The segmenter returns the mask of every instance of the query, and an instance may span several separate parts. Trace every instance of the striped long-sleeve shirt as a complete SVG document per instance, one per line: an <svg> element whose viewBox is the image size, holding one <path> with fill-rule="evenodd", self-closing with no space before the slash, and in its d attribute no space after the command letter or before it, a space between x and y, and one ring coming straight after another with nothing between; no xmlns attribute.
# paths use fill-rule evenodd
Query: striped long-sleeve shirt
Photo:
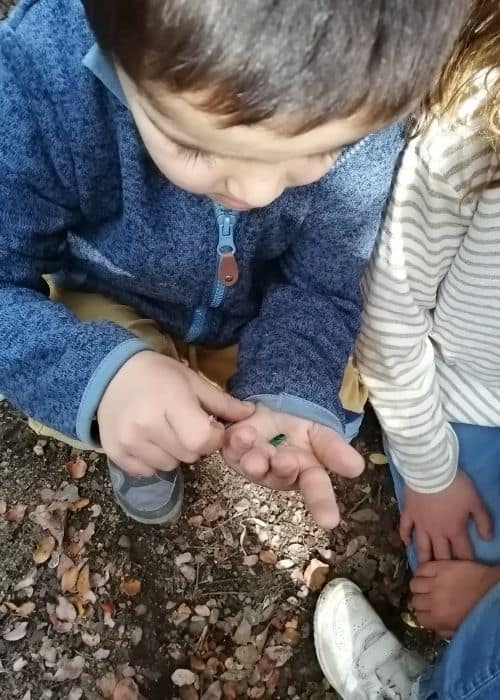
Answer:
<svg viewBox="0 0 500 700"><path fill-rule="evenodd" d="M364 324L357 347L358 365L387 438L394 461L409 486L418 492L436 492L448 486L454 478L458 466L458 443L450 422L500 426L500 187L493 183L498 170L498 161L491 144L478 134L477 109L485 95L479 91L464 103L452 124L436 120L422 134L411 141L404 155L383 230L364 280L365 307Z"/></svg>

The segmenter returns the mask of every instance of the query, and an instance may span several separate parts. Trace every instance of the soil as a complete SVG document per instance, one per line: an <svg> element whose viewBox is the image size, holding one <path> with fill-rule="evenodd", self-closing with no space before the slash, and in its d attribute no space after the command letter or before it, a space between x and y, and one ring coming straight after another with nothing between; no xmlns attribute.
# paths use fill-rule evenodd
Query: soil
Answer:
<svg viewBox="0 0 500 700"><path fill-rule="evenodd" d="M0 516L0 643L0 697L29 699L113 697L113 685L123 678L133 678L142 696L151 700L211 698L310 698L325 700L337 697L324 681L315 657L310 627L317 594L304 583L304 571L312 558L324 563L327 577L347 576L359 584L387 623L405 643L432 658L435 647L433 636L405 624L408 574L403 550L395 529L397 510L387 465L373 465L368 456L381 453L378 426L369 412L355 447L366 457L367 469L355 482L340 482L335 486L343 517L338 529L328 533L316 527L297 494L274 493L249 483L227 468L217 456L185 470L186 488L184 513L178 524L168 528L140 526L127 519L114 501L102 458L94 452L81 454L88 469L81 479L71 479L65 466L79 456L62 443L39 441L22 418L3 401L0 405L0 504L5 500L8 513L17 503L28 507L19 523ZM56 571L58 555L36 567L37 579L18 591L15 586L34 568L33 551L47 534L33 519L45 504L55 503L69 483L74 505L67 512L62 550L70 552L73 565L89 564L91 599L82 604L72 592L64 592ZM178 689L171 676L178 669L192 670L194 683ZM75 554L74 539L91 522L96 526L83 550ZM53 609L62 598L74 608L66 622L59 620ZM2 637L25 620L25 637L9 642ZM64 680L69 660L82 658L74 679ZM34 611L24 620L11 607L33 602Z"/></svg>

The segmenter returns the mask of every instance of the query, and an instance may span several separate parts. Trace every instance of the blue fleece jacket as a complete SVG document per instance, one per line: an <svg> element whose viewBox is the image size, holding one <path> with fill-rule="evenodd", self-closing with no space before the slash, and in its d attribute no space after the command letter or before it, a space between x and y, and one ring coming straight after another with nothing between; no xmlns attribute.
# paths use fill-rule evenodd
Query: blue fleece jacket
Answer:
<svg viewBox="0 0 500 700"><path fill-rule="evenodd" d="M370 255L392 179L393 167L404 142L400 126L368 137L346 150L325 177L313 185L288 190L269 207L239 214L217 207L207 198L185 192L168 181L153 164L140 139L111 65L96 47L79 0L24 0L0 29L0 391L20 409L67 435L90 443L92 421L101 397L113 375L130 357L148 346L125 330L107 321L81 322L62 305L49 301L43 275L52 275L63 286L106 294L150 317L172 336L216 348L239 342L239 367L229 386L238 398L259 397L273 407L320 421L342 432L345 420L338 394L345 366L360 324L360 277ZM240 272L237 284L227 287L219 269L223 254L234 254Z"/></svg>

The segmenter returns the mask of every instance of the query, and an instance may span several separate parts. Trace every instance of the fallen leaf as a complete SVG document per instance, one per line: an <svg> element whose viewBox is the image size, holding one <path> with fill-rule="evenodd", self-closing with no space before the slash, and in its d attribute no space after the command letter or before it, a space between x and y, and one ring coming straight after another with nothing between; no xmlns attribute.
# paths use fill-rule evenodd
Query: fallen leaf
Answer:
<svg viewBox="0 0 500 700"><path fill-rule="evenodd" d="M47 562L50 558L55 547L56 543L55 539L52 535L48 535L41 540L36 548L33 552L33 559L35 563L39 565Z"/></svg>
<svg viewBox="0 0 500 700"><path fill-rule="evenodd" d="M221 700L222 696L222 689L220 681L216 680L208 687L202 696L200 700Z"/></svg>
<svg viewBox="0 0 500 700"><path fill-rule="evenodd" d="M14 672L18 672L20 671L28 665L28 661L22 657L18 657L15 661L12 668Z"/></svg>
<svg viewBox="0 0 500 700"><path fill-rule="evenodd" d="M76 534L71 543L68 547L67 550L68 555L73 556L79 554L92 537L95 531L95 524L92 520L85 529L81 530Z"/></svg>
<svg viewBox="0 0 500 700"><path fill-rule="evenodd" d="M388 464L388 460L385 454L381 453L373 453L369 455L369 461L373 464L379 466L387 465Z"/></svg>
<svg viewBox="0 0 500 700"><path fill-rule="evenodd" d="M82 631L81 636L83 643L87 646L93 648L98 646L101 640L101 636L97 633L93 635L86 631Z"/></svg>
<svg viewBox="0 0 500 700"><path fill-rule="evenodd" d="M28 573L25 578L18 582L14 587L14 591L17 592L33 586L36 581L38 574L36 567L33 567Z"/></svg>
<svg viewBox="0 0 500 700"><path fill-rule="evenodd" d="M5 499L0 499L0 515L5 515L5 514L7 511L7 503Z"/></svg>
<svg viewBox="0 0 500 700"><path fill-rule="evenodd" d="M277 557L275 553L271 550L262 550L259 554L259 558L264 564L271 565L276 565L277 561Z"/></svg>
<svg viewBox="0 0 500 700"><path fill-rule="evenodd" d="M58 603L55 609L56 614L58 619L64 622L71 622L76 620L77 614L76 610L72 603L63 596L58 596Z"/></svg>
<svg viewBox="0 0 500 700"><path fill-rule="evenodd" d="M180 566L180 571L183 576L188 582L193 583L196 581L196 575L197 577L196 571L194 567L188 564L184 564Z"/></svg>
<svg viewBox="0 0 500 700"><path fill-rule="evenodd" d="M225 516L227 512L221 505L220 503L216 502L209 505L203 509L202 513L205 521L209 523L214 522L219 519Z"/></svg>
<svg viewBox="0 0 500 700"><path fill-rule="evenodd" d="M105 660L109 658L111 651L108 649L98 649L93 655L94 658L99 661Z"/></svg>
<svg viewBox="0 0 500 700"><path fill-rule="evenodd" d="M90 572L89 565L87 564L82 567L78 577L76 585L76 590L80 597L85 600L89 593L91 588L90 583Z"/></svg>
<svg viewBox="0 0 500 700"><path fill-rule="evenodd" d="M39 525L43 530L48 530L55 539L59 546L61 546L64 536L64 532L66 517L66 510L57 507L61 504L56 503L53 511L50 506L44 504L38 505L30 515L30 520Z"/></svg>
<svg viewBox="0 0 500 700"><path fill-rule="evenodd" d="M80 570L80 566L72 566L70 569L66 570L62 576L61 581L61 588L63 592L76 592L76 587Z"/></svg>
<svg viewBox="0 0 500 700"><path fill-rule="evenodd" d="M313 591L319 591L325 584L329 571L329 565L317 559L312 559L311 561L304 571L304 581L308 588Z"/></svg>
<svg viewBox="0 0 500 700"><path fill-rule="evenodd" d="M112 696L112 700L139 700L141 696L140 697L139 689L137 685L134 680L130 678L127 678L122 680L117 684L115 688Z"/></svg>
<svg viewBox="0 0 500 700"><path fill-rule="evenodd" d="M114 672L110 672L105 674L102 678L98 679L96 683L97 687L104 698L107 699L113 698L113 693L117 685L117 679Z"/></svg>
<svg viewBox="0 0 500 700"><path fill-rule="evenodd" d="M56 575L58 580L61 580L65 573L74 567L74 563L65 553L61 553L57 569Z"/></svg>
<svg viewBox="0 0 500 700"><path fill-rule="evenodd" d="M7 602L6 605L9 609L12 612L16 615L21 616L19 617L27 618L35 611L36 607L35 603L29 602L24 603L19 606L12 602Z"/></svg>
<svg viewBox="0 0 500 700"><path fill-rule="evenodd" d="M27 506L22 504L17 504L6 511L4 517L6 521L11 522L20 522L23 520L25 513L27 509Z"/></svg>
<svg viewBox="0 0 500 700"><path fill-rule="evenodd" d="M179 668L174 671L171 676L171 680L175 686L180 687L194 685L196 678L195 674L191 670L187 669Z"/></svg>
<svg viewBox="0 0 500 700"><path fill-rule="evenodd" d="M3 639L10 642L19 641L25 637L27 632L28 622L21 622L11 629L6 631L2 635Z"/></svg>
<svg viewBox="0 0 500 700"><path fill-rule="evenodd" d="M137 595L141 590L141 582L137 579L132 578L128 579L123 579L120 584L120 589L125 595L129 597L133 597Z"/></svg>
<svg viewBox="0 0 500 700"><path fill-rule="evenodd" d="M75 680L80 677L81 674L85 665L85 659L81 656L77 655L71 659L64 657L59 668L57 670L53 679L56 682L63 682L67 680Z"/></svg>
<svg viewBox="0 0 500 700"><path fill-rule="evenodd" d="M87 507L88 506L90 502L89 498L83 497L81 498L80 498L72 504L71 509L73 512Z"/></svg>
<svg viewBox="0 0 500 700"><path fill-rule="evenodd" d="M187 520L187 524L191 527L195 527L196 528L200 526L203 522L204 519L202 515L196 515L191 517Z"/></svg>
<svg viewBox="0 0 500 700"><path fill-rule="evenodd" d="M87 463L81 457L77 457L72 460L66 463L65 467L70 477L74 479L80 479L84 477L87 471L88 467Z"/></svg>
<svg viewBox="0 0 500 700"><path fill-rule="evenodd" d="M233 636L233 641L239 646L248 644L250 640L252 632L252 627L248 621L244 617L236 629L236 630Z"/></svg>

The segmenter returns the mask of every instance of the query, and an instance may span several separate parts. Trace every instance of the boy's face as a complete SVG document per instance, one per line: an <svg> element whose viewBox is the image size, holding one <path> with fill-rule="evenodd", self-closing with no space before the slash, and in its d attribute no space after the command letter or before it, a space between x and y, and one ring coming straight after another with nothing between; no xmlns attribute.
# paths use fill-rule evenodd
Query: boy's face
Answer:
<svg viewBox="0 0 500 700"><path fill-rule="evenodd" d="M334 162L343 148L383 125L370 124L359 116L334 121L297 136L285 136L262 126L221 128L217 118L198 108L193 95L175 95L167 92L156 95L154 101L141 93L124 72L118 68L118 74L132 114L145 146L156 165L169 180L184 190L206 196L226 207L242 211L269 205L287 188L310 184L323 176Z"/></svg>

